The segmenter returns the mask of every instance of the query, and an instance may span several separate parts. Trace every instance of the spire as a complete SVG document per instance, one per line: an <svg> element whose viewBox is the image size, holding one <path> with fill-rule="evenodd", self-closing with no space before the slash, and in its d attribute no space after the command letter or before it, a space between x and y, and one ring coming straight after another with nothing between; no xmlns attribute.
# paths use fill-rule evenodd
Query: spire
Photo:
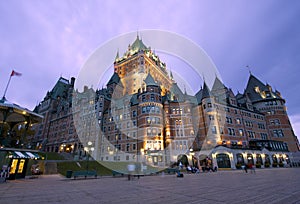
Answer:
<svg viewBox="0 0 300 204"><path fill-rule="evenodd" d="M210 96L210 91L205 81L203 87L202 99L205 98L209 98Z"/></svg>
<svg viewBox="0 0 300 204"><path fill-rule="evenodd" d="M220 79L216 76L214 83L212 87L212 90L218 90L227 89L227 88Z"/></svg>
<svg viewBox="0 0 300 204"><path fill-rule="evenodd" d="M173 75L171 69L170 72L170 77L173 81Z"/></svg>
<svg viewBox="0 0 300 204"><path fill-rule="evenodd" d="M115 59L116 62L119 58L119 49L118 49Z"/></svg>

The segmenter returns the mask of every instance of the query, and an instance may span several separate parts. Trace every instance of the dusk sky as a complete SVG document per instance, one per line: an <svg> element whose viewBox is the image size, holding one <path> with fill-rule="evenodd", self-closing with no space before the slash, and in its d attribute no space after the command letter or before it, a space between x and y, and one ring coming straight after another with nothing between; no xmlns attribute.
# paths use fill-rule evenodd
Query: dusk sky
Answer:
<svg viewBox="0 0 300 204"><path fill-rule="evenodd" d="M23 74L20 78L16 76L12 78L6 97L10 101L31 109L44 98L46 92L52 88L60 76L67 78L76 77L87 59L96 49L109 40L124 33L147 29L158 29L173 32L183 36L193 41L205 50L217 67L224 83L236 93L238 91L243 92L250 74L246 66L249 65L252 73L264 83L268 83L275 89L279 90L287 102L288 112L295 131L300 139L300 93L299 71L300 59L300 1L294 0L286 1L282 0L248 1L239 0L197 1L163 1L159 0L145 1L96 1L91 0L83 1L52 0L46 1L29 0L25 1L11 0L0 2L0 83L0 92L2 96L7 82L12 69ZM171 64L172 69L176 70L176 63L167 62L167 66ZM126 50L120 50L121 55Z"/></svg>

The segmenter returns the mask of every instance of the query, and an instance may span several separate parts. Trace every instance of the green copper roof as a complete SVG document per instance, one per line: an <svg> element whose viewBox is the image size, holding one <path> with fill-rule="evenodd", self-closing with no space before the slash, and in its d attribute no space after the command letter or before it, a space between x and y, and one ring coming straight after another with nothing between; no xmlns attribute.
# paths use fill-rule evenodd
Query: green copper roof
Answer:
<svg viewBox="0 0 300 204"><path fill-rule="evenodd" d="M227 89L227 88L221 81L218 77L216 77L214 83L212 87L212 91L216 91L220 90Z"/></svg>
<svg viewBox="0 0 300 204"><path fill-rule="evenodd" d="M249 97L252 102L255 102L268 99L282 99L280 96L273 91L272 90L271 86L263 84L261 81L251 74L248 81L247 86L245 90L245 94Z"/></svg>
<svg viewBox="0 0 300 204"><path fill-rule="evenodd" d="M114 73L107 84L107 85L114 84L118 84L120 82L120 78L116 72L114 72Z"/></svg>
<svg viewBox="0 0 300 204"><path fill-rule="evenodd" d="M145 82L147 86L158 86L158 85L153 78L149 72L145 80L143 81Z"/></svg>
<svg viewBox="0 0 300 204"><path fill-rule="evenodd" d="M131 49L134 51L146 50L148 49L142 41L141 38L140 40L138 34L137 37L133 44L131 45Z"/></svg>

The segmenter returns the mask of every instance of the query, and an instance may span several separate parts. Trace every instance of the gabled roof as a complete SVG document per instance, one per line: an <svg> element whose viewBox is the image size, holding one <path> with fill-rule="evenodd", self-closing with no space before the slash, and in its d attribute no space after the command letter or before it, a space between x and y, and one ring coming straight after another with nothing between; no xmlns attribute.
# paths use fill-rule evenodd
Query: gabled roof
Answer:
<svg viewBox="0 0 300 204"><path fill-rule="evenodd" d="M210 91L206 83L204 81L203 89L201 86L201 88L195 95L196 98L198 102L198 104L200 104L204 98L209 98L211 94L210 95Z"/></svg>
<svg viewBox="0 0 300 204"><path fill-rule="evenodd" d="M176 100L179 102L184 101L185 97L183 93L177 84L178 83L173 83L171 88L170 89L171 95L176 97Z"/></svg>
<svg viewBox="0 0 300 204"><path fill-rule="evenodd" d="M116 72L114 72L114 73L107 84L108 85L114 84L118 84L120 82L120 78Z"/></svg>
<svg viewBox="0 0 300 204"><path fill-rule="evenodd" d="M254 102L267 99L281 99L282 101L282 98L272 91L271 86L263 84L261 81L251 74L250 75L244 94L248 96L251 101ZM267 92L269 92L269 96L266 95Z"/></svg>
<svg viewBox="0 0 300 204"><path fill-rule="evenodd" d="M131 105L136 105L140 102L138 102L138 97L137 93L136 93L132 95L130 101Z"/></svg>
<svg viewBox="0 0 300 204"><path fill-rule="evenodd" d="M216 77L214 83L212 87L212 91L222 90L223 89L227 89L227 88L221 81L218 77Z"/></svg>
<svg viewBox="0 0 300 204"><path fill-rule="evenodd" d="M68 80L62 77L59 78L59 79L51 91L50 93L49 91L49 96L54 99L56 99L58 97L66 97L67 93L68 90L70 85Z"/></svg>
<svg viewBox="0 0 300 204"><path fill-rule="evenodd" d="M203 89L202 88L195 94L198 104L201 103L202 99Z"/></svg>
<svg viewBox="0 0 300 204"><path fill-rule="evenodd" d="M155 81L150 73L148 73L148 74L144 81L147 87L148 86L158 86L158 85Z"/></svg>

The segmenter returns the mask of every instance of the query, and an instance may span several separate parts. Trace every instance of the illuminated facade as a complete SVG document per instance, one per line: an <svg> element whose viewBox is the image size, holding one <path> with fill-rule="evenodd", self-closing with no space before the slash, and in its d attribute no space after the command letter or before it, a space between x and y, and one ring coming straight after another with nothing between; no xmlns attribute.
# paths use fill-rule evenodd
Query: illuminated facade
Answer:
<svg viewBox="0 0 300 204"><path fill-rule="evenodd" d="M54 122L57 118L49 106L45 115L52 115L45 117L44 126L50 127L47 133L47 151L60 151L60 145L70 141L67 130L75 126L81 142L77 139L71 151L79 155L83 145L90 141L95 146L93 155L96 160L110 162L114 161L139 162L154 166L168 166L181 160L184 164L203 166L208 164L222 168L235 168L244 163L251 162L263 166L290 161L289 152L299 152L299 143L294 133L287 114L284 100L278 91L273 91L271 86L264 84L251 73L244 93L235 94L217 78L210 89L204 82L202 89L193 96L189 95L181 90L173 78L172 73L168 74L166 64L146 46L138 36L122 57L117 53L114 63L114 72L106 87L95 91L86 87L81 94L77 91L73 93L73 118L70 118L65 127L65 134L60 134L58 138ZM47 96L37 108L42 111L43 104L48 102ZM62 140L57 149L54 145L58 140ZM69 88L72 89L72 82ZM45 130L41 135L46 134Z"/></svg>

